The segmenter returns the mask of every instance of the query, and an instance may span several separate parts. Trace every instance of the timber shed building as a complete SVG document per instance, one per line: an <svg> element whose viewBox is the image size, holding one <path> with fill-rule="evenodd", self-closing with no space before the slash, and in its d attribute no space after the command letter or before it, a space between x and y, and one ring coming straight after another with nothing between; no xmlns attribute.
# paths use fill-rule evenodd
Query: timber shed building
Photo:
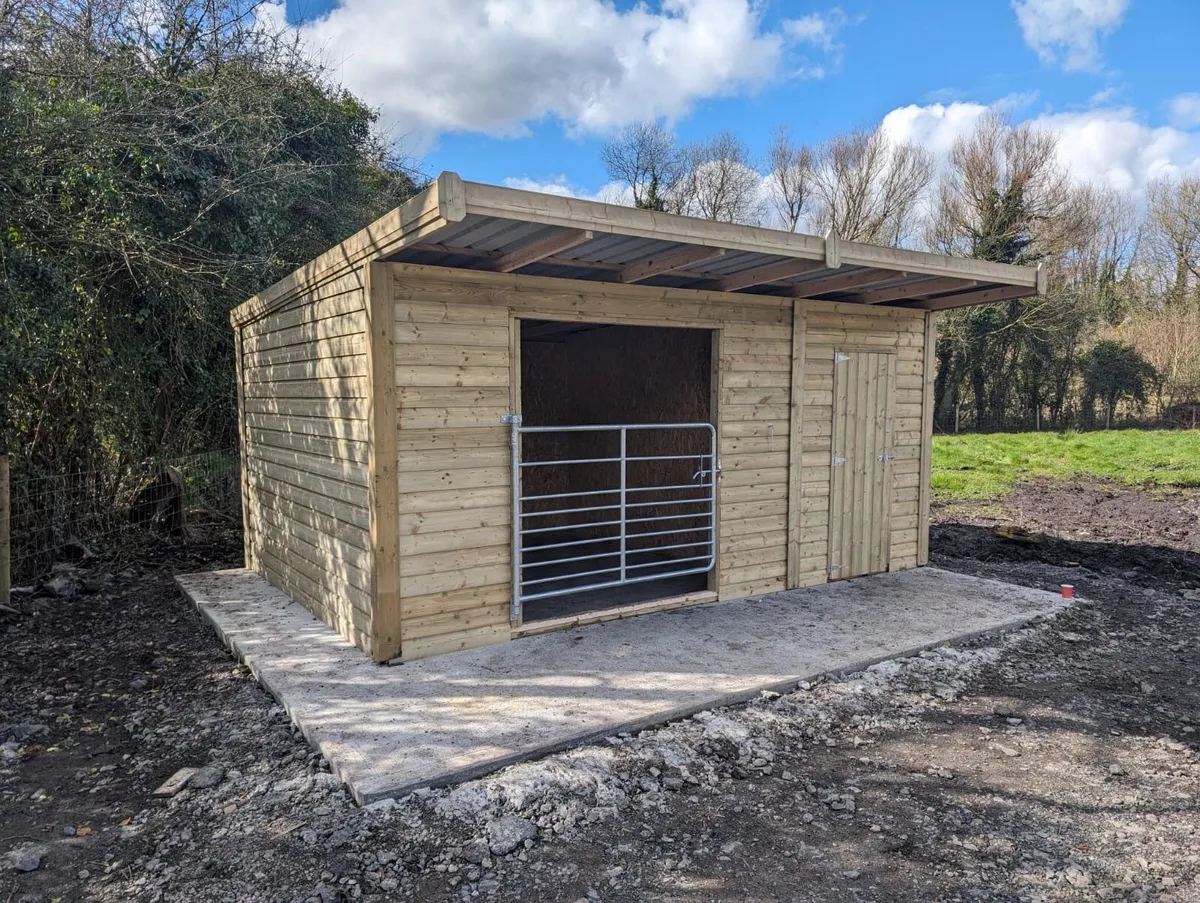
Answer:
<svg viewBox="0 0 1200 903"><path fill-rule="evenodd" d="M1038 270L672 215L473 183L445 172L422 193L233 311L238 375L246 564L378 661L409 660L637 612L730 599L921 565L927 562L935 311L1045 292Z"/></svg>

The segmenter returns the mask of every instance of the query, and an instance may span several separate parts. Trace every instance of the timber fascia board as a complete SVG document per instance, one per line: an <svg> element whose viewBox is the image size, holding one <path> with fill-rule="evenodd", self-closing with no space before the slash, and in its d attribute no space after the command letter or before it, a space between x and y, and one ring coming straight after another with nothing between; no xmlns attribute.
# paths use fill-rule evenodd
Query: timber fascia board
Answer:
<svg viewBox="0 0 1200 903"><path fill-rule="evenodd" d="M316 286L336 278L419 241L432 241L437 234L467 216L463 181L456 174L447 172L406 202L231 311L230 322L235 328L262 317Z"/></svg>

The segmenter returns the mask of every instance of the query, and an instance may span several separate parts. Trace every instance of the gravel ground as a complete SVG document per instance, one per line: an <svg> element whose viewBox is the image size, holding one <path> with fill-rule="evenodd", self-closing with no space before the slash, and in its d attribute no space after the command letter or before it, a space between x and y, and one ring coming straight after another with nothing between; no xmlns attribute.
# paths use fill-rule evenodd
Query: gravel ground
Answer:
<svg viewBox="0 0 1200 903"><path fill-rule="evenodd" d="M1050 622L799 687L794 691L508 768L485 779L359 809L290 726L285 714L222 649L170 584L170 571L189 561L107 577L99 567L74 569L57 586L69 595L21 597L19 613L3 615L4 666L0 673L0 901L303 901L380 900L687 901L1200 900L1200 556L1191 548L1200 531L1170 520L1171 535L1154 536L1143 518L1129 546L1106 533L1106 542L1056 540L1031 548L995 538L986 524L961 517L934 530L935 565L1045 588L1073 582L1083 599ZM204 768L192 785L170 798L153 797L155 788L182 767ZM1172 501L1200 522L1195 496Z"/></svg>

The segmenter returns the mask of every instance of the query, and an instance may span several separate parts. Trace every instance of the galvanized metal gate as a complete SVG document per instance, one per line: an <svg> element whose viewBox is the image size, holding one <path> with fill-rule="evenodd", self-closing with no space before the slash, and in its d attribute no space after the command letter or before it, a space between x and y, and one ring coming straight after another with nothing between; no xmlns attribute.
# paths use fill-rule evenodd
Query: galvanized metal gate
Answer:
<svg viewBox="0 0 1200 903"><path fill-rule="evenodd" d="M570 426L524 426L519 415L511 415L513 547L511 621L520 621L524 602L581 592L707 572L715 566L717 480L720 474L714 426L707 423L635 424Z"/></svg>

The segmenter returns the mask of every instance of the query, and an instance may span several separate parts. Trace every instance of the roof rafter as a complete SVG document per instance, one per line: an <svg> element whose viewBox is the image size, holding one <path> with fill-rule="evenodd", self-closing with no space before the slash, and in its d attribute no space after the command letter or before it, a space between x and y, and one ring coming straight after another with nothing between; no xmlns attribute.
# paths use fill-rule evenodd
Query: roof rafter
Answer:
<svg viewBox="0 0 1200 903"><path fill-rule="evenodd" d="M729 292L762 284L775 282L816 270L827 269L827 263L822 259L792 258L733 274L717 280L713 287L717 290Z"/></svg>
<svg viewBox="0 0 1200 903"><path fill-rule="evenodd" d="M412 262L408 253L435 253L476 258L487 263L488 269L492 268L492 263L503 256L500 252L471 248L450 246L437 243L418 243L404 250L405 256L397 258L395 262ZM551 255L534 262L541 264L570 267L615 274L623 269L622 265L601 261L559 257Z"/></svg>
<svg viewBox="0 0 1200 903"><path fill-rule="evenodd" d="M980 290L940 296L935 298L898 302L897 306L923 309L936 311L1031 296L1036 294L1036 287L1020 286L1006 286L1002 285Z"/></svg>
<svg viewBox="0 0 1200 903"><path fill-rule="evenodd" d="M703 246L689 246L662 254L650 259L633 264L620 271L616 277L617 281L624 283L632 283L703 261L721 257L726 253L725 249Z"/></svg>
<svg viewBox="0 0 1200 903"><path fill-rule="evenodd" d="M507 273L591 240L595 236L591 230L575 229L561 229L545 237L522 246L507 254L496 259L491 268L497 271Z"/></svg>
<svg viewBox="0 0 1200 903"><path fill-rule="evenodd" d="M837 274L791 285L792 290L790 294L797 298L808 298L835 291L844 291L893 279L906 275L892 270L867 268L851 272Z"/></svg>
<svg viewBox="0 0 1200 903"><path fill-rule="evenodd" d="M945 278L924 279L920 281L884 288L857 294L843 300L856 303L875 304L891 301L911 299L927 295L959 289L963 290L975 287L979 283L969 280L945 277Z"/></svg>

